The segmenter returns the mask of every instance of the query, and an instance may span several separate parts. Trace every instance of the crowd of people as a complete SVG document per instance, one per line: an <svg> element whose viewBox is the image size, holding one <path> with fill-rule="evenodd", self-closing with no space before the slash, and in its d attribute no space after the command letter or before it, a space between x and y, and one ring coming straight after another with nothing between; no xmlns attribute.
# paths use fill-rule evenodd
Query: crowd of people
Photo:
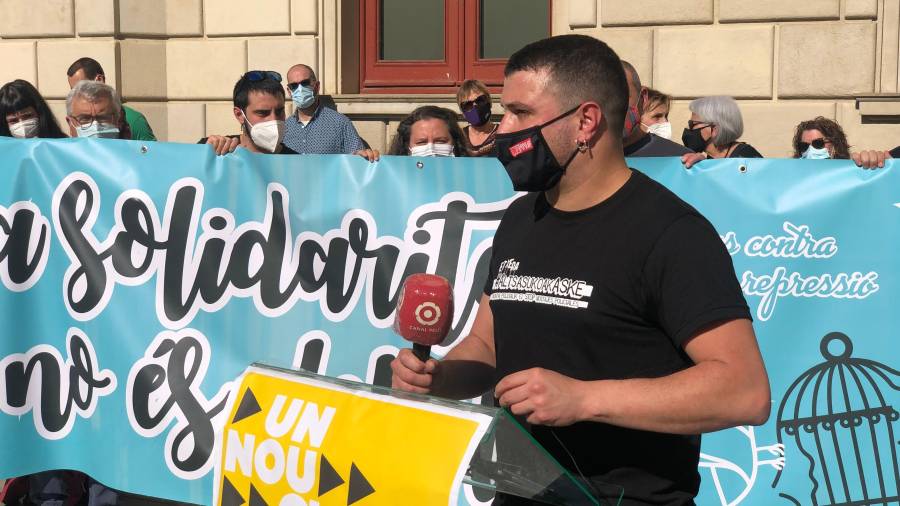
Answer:
<svg viewBox="0 0 900 506"><path fill-rule="evenodd" d="M351 120L320 100L320 83L312 67L299 63L289 69L286 83L278 71L251 70L239 78L233 89L234 116L241 129L239 135L212 135L199 140L222 155L241 147L253 152L279 154L356 154L374 162L381 155L361 138ZM106 76L101 64L87 56L74 61L66 73L71 90L66 101L67 135L34 85L20 78L0 86L0 136L25 138L95 137L157 141L146 116L122 103L115 89L106 84ZM764 156L750 144L741 141L744 121L737 101L728 96L701 97L689 103L690 116L679 143L673 141L673 127L667 118L673 98L661 91L643 86L635 67L622 60L629 89L629 106L623 131L623 150L628 157L679 156L687 169L706 158L760 158ZM459 87L456 96L459 112L432 105L418 107L400 122L386 153L391 155L476 157L495 156L495 138L499 125L492 112L492 98L489 88L479 80L467 80ZM886 158L900 156L900 150L852 150L841 126L830 118L818 117L797 124L792 144L794 159L851 159L865 168L882 167ZM287 118L285 104L288 96L294 104L294 113Z"/></svg>
<svg viewBox="0 0 900 506"><path fill-rule="evenodd" d="M532 433L561 463L595 483L610 479L625 485L627 504L691 504L699 486L699 434L735 425L764 423L769 414L769 387L748 312L729 257L714 229L699 213L658 184L626 166L625 157L680 157L686 169L705 159L763 157L757 149L742 140L743 118L737 101L727 96L701 97L689 103L691 115L677 144L668 118L672 97L643 85L636 69L597 39L570 34L527 45L507 63L503 122L495 122L490 89L478 80L464 81L456 94L458 111L432 105L420 106L400 122L386 154L401 156L497 157L509 173L515 189L531 192L511 205L496 233L488 283L470 334L441 361L421 361L404 349L392 365L395 388L466 399L493 388L498 402L532 426ZM319 80L311 67L302 63L292 66L285 77L273 70L249 70L238 79L233 90L233 115L241 130L239 135L212 135L199 140L221 155L241 149L268 154L353 154L375 162L381 155L361 138L349 118L322 103ZM81 57L67 71L66 123L69 137L156 140L146 117L123 104L97 61ZM67 138L39 91L24 79L0 87L0 135L18 138ZM841 126L832 120L819 117L797 124L792 144L794 159L853 159L863 167L884 166L884 160L900 151L852 151ZM117 493L74 471L51 471L18 481L24 502L117 504ZM530 299L510 297L508 282L520 267L534 279L559 279L562 271L588 289L591 312L525 303ZM522 504L500 494L497 504ZM294 102L294 114L286 117L287 96ZM595 452L598 440L607 446ZM616 207L602 205L615 199Z"/></svg>

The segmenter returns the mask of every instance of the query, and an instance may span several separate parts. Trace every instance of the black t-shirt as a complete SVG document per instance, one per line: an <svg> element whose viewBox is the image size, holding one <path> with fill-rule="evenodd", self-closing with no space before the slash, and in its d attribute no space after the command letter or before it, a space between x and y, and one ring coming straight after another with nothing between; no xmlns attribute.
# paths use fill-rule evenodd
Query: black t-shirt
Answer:
<svg viewBox="0 0 900 506"><path fill-rule="evenodd" d="M763 158L763 155L750 145L746 143L740 142L735 148L727 158Z"/></svg>
<svg viewBox="0 0 900 506"><path fill-rule="evenodd" d="M285 145L281 143L281 149L276 153L270 153L272 154L285 155L289 155L298 154L297 152L291 149ZM199 140L196 144L206 144L209 137L204 137ZM229 135L225 137L234 138L239 138L241 135Z"/></svg>
<svg viewBox="0 0 900 506"><path fill-rule="evenodd" d="M542 193L533 193L514 201L505 214L495 236L490 272L486 287L493 316L497 380L521 370L540 366L580 380L654 378L669 375L693 365L682 346L706 324L751 316L728 253L713 226L691 206L636 169L626 184L608 199L591 208L575 212L553 210ZM576 476L582 473L593 481L621 485L625 490L625 504L691 504L699 486L698 464L700 436L682 436L627 429L599 423L583 422L560 428L530 426L534 438ZM501 504L530 504L510 498Z"/></svg>
<svg viewBox="0 0 900 506"><path fill-rule="evenodd" d="M659 157L680 156L694 152L689 149L668 139L663 138L651 133L648 133L635 143L624 147L624 153L626 157Z"/></svg>
<svg viewBox="0 0 900 506"><path fill-rule="evenodd" d="M891 150L890 151L889 153L892 158L900 158L900 146L898 146Z"/></svg>

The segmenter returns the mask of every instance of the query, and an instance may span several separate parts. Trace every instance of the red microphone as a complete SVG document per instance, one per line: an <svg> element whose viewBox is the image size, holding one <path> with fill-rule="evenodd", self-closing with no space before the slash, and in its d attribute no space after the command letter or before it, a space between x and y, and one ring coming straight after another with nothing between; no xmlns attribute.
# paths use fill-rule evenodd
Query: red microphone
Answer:
<svg viewBox="0 0 900 506"><path fill-rule="evenodd" d="M393 327L394 331L405 339L413 343L413 353L423 362L429 359L431 346L441 343L450 331L453 318L453 300L452 289L448 280L444 277L432 274L413 274L405 278L397 305Z"/></svg>

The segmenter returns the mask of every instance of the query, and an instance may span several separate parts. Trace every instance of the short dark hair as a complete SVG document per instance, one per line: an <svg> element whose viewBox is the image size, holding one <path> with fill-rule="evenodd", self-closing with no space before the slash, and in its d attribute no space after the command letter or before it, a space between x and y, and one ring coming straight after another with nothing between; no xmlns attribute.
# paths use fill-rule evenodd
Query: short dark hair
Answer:
<svg viewBox="0 0 900 506"><path fill-rule="evenodd" d="M258 92L271 95L277 97L285 98L285 91L280 82L268 77L260 80L250 81L245 74L236 82L233 92L233 103L235 107L245 110L249 103L249 94L252 92Z"/></svg>
<svg viewBox="0 0 900 506"><path fill-rule="evenodd" d="M84 70L84 78L88 80L94 80L99 75L106 75L100 63L89 57L82 57L71 64L67 71L67 76L71 77L80 70Z"/></svg>
<svg viewBox="0 0 900 506"><path fill-rule="evenodd" d="M458 124L458 118L455 112L445 108L431 105L425 105L417 108L400 122L387 154L392 155L410 155L409 143L411 136L411 128L418 121L430 119L439 119L446 123L454 145L454 155L460 157L468 155L467 149L468 145L465 135Z"/></svg>
<svg viewBox="0 0 900 506"><path fill-rule="evenodd" d="M800 150L800 144L803 132L809 130L819 130L827 140L830 141L833 147L833 153L832 158L837 159L850 159L850 147L846 136L841 126L836 122L830 119L820 116L813 119L802 122L797 125L792 145L794 151L793 158L800 158L803 154Z"/></svg>
<svg viewBox="0 0 900 506"><path fill-rule="evenodd" d="M36 88L27 81L17 79L0 87L0 136L10 137L11 133L5 117L9 114L18 112L33 106L37 114L38 124L38 138L63 138L68 137L63 132L47 103Z"/></svg>
<svg viewBox="0 0 900 506"><path fill-rule="evenodd" d="M593 37L577 34L568 34L548 38L526 45L511 56L506 65L504 73L507 77L518 71L547 71L550 77L550 83L565 110L587 101L595 101L600 105L611 132L622 132L629 97L625 73L618 55L605 43Z"/></svg>

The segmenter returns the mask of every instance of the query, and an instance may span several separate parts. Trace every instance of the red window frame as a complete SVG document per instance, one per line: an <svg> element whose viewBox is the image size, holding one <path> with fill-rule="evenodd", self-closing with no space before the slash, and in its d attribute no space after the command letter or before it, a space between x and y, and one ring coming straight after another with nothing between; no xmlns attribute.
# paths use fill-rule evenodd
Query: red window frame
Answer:
<svg viewBox="0 0 900 506"><path fill-rule="evenodd" d="M380 61L378 52L380 36L379 11L379 0L360 0L359 50L360 54L360 92L376 94L401 93L455 93L458 86L466 79L478 79L486 83L493 93L501 90L506 59L479 59L480 8L480 0L445 0L445 59L441 61ZM548 34L552 33L552 0L548 0Z"/></svg>

